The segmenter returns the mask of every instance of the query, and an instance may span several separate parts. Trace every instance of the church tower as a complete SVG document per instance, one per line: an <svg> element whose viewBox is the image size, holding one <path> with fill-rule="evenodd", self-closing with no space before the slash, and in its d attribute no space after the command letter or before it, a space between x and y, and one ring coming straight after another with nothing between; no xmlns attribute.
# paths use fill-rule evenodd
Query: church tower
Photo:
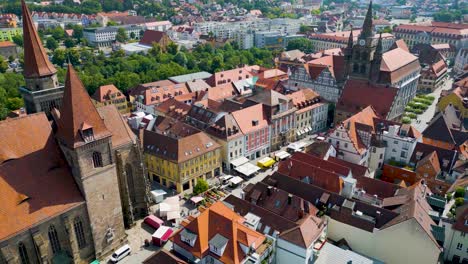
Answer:
<svg viewBox="0 0 468 264"><path fill-rule="evenodd" d="M357 44L350 46L350 42L346 49L348 53L349 57L346 62L347 62L347 71L350 78L362 79L366 79L370 80L373 72L372 68L376 67L380 67L380 63L378 66L372 63L374 59L374 55L377 47L377 39L374 37L375 33L373 29L372 20L372 1L370 1L368 9L364 22L362 30L358 38ZM345 54L346 57L346 51Z"/></svg>
<svg viewBox="0 0 468 264"><path fill-rule="evenodd" d="M73 177L85 199L91 226L95 251L97 259L114 250L126 240L117 172L112 150L111 132L108 130L72 66L69 63L67 73L62 106L58 117L56 129L56 138L72 171Z"/></svg>
<svg viewBox="0 0 468 264"><path fill-rule="evenodd" d="M26 85L20 89L25 105L27 113L45 112L50 120L50 111L54 108L60 108L63 92L63 86L59 85L56 73L57 71L48 58L36 29L30 13L24 0L22 0L23 28L24 52L24 69L23 74L25 79Z"/></svg>

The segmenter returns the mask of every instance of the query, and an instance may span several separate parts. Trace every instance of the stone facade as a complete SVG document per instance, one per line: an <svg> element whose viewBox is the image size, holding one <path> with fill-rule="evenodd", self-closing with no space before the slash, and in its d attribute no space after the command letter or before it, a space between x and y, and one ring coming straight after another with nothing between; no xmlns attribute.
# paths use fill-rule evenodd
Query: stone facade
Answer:
<svg viewBox="0 0 468 264"><path fill-rule="evenodd" d="M81 192L85 198L93 236L95 252L97 258L108 254L117 248L125 241L126 237L124 226L121 201L116 166L113 156L110 137L92 142L73 150L61 145L62 150L72 170L72 173ZM100 156L101 164L95 164L93 159L96 154Z"/></svg>
<svg viewBox="0 0 468 264"><path fill-rule="evenodd" d="M5 263L18 264L22 263L22 260L27 260L30 264L49 263L54 263L54 254L61 253L73 259L74 263L90 263L94 258L94 249L92 233L85 204L82 204L58 216L54 217L11 238L0 243L0 255ZM55 229L57 243L52 246L51 240ZM80 232L79 237L76 235ZM58 249L60 250L54 253Z"/></svg>
<svg viewBox="0 0 468 264"><path fill-rule="evenodd" d="M149 183L145 177L146 171L144 164L142 163L143 157L139 143L132 143L114 150L115 152L115 158L117 169L120 195L125 226L128 227L134 225L134 219L148 215L149 199L148 195L149 193Z"/></svg>

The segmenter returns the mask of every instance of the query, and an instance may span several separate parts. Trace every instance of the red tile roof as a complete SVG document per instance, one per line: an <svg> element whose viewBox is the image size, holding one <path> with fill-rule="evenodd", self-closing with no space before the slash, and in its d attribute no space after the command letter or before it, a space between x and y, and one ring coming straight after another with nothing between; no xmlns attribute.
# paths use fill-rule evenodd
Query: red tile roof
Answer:
<svg viewBox="0 0 468 264"><path fill-rule="evenodd" d="M149 83L141 84L134 88L130 90L129 95L135 97L137 101L139 96L143 96L143 103L146 105L153 105L161 103L166 100L170 98L182 95L189 94L189 92L185 84L185 83L176 84L168 80L162 80L158 81Z"/></svg>
<svg viewBox="0 0 468 264"><path fill-rule="evenodd" d="M325 68L327 68L335 79L340 80L344 77L344 56L340 55L333 55L329 56L325 56L311 61L308 64L309 73L312 79L316 79Z"/></svg>
<svg viewBox="0 0 468 264"><path fill-rule="evenodd" d="M268 122L264 112L262 104L257 104L231 113L234 118L243 134L248 134L254 131L268 127ZM254 121L258 121L258 124L254 125Z"/></svg>
<svg viewBox="0 0 468 264"><path fill-rule="evenodd" d="M0 146L0 201L0 241L26 230L34 226L84 203L84 200L79 191L69 168L53 136L52 129L44 113L39 113L0 122Z"/></svg>
<svg viewBox="0 0 468 264"><path fill-rule="evenodd" d="M8 41L4 41L0 42L0 48L5 47L15 47L16 45L15 43Z"/></svg>
<svg viewBox="0 0 468 264"><path fill-rule="evenodd" d="M380 117L386 118L390 111L394 100L397 95L398 89L391 87L387 87L384 85L373 84L365 80L359 80L351 79L346 82L336 107L339 110L351 113L357 113L368 106L372 106Z"/></svg>
<svg viewBox="0 0 468 264"><path fill-rule="evenodd" d="M104 122L93 104L89 96L77 74L71 65L69 63L66 79L62 104L60 111L60 118L57 123L57 138L66 145L71 148L75 148L84 144L85 142L81 134L81 130L85 127L91 127L95 140L111 136L111 134L105 125Z"/></svg>
<svg viewBox="0 0 468 264"><path fill-rule="evenodd" d="M143 35L139 43L143 45L152 46L154 42L155 43L160 43L161 41L164 37L168 37L166 33L161 31L150 30L146 30Z"/></svg>
<svg viewBox="0 0 468 264"><path fill-rule="evenodd" d="M265 236L243 225L245 219L230 209L223 203L219 201L203 211L199 216L188 223L178 232L171 238L174 243L181 247L200 259L209 255L225 264L238 264L242 262L246 256L241 247L241 243L248 248L251 247L255 250L259 248L265 239ZM222 256L211 253L209 246L209 241L218 234L222 236L228 240ZM185 229L192 233L196 234L197 236L194 246L192 247L181 240L181 232Z"/></svg>
<svg viewBox="0 0 468 264"><path fill-rule="evenodd" d="M381 71L392 72L397 70L413 62L418 60L418 57L417 57L401 48L396 48L383 53L383 55L382 62L380 68Z"/></svg>
<svg viewBox="0 0 468 264"><path fill-rule="evenodd" d="M30 78L49 76L58 72L49 60L47 55L42 45L42 42L35 28L34 23L31 17L30 13L24 0L22 0L23 28L24 52L24 69L23 73L25 77Z"/></svg>
<svg viewBox="0 0 468 264"><path fill-rule="evenodd" d="M115 106L116 105L109 105L96 108L99 114L104 122L105 126L108 128L112 135L112 148L118 148L118 147L136 142L136 136L129 127L123 116L119 112Z"/></svg>
<svg viewBox="0 0 468 264"><path fill-rule="evenodd" d="M92 98L97 101L102 103L108 101L121 98L125 98L125 95L119 91L117 87L114 86L116 85L110 84L108 85L104 85L99 87L93 95ZM112 96L116 96L113 99Z"/></svg>

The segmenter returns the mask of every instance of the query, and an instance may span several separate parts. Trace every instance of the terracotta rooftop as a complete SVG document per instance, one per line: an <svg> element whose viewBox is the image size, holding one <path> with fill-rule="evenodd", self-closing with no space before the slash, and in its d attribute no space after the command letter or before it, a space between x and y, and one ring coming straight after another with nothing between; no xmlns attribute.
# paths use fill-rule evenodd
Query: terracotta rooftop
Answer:
<svg viewBox="0 0 468 264"><path fill-rule="evenodd" d="M393 49L395 48L399 48L407 52L411 52L410 51L406 43L403 39L398 39L400 40L396 40L394 44L393 44L391 48Z"/></svg>
<svg viewBox="0 0 468 264"><path fill-rule="evenodd" d="M114 86L116 85L110 84L108 85L104 85L99 87L93 95L92 98L97 101L102 103L108 101L112 100L117 99L125 98L125 95L119 91L117 87Z"/></svg>
<svg viewBox="0 0 468 264"><path fill-rule="evenodd" d="M339 110L351 113L356 113L369 106L373 107L378 115L386 119L390 111L394 100L397 94L398 88L388 87L384 85L373 84L365 80L349 79L345 84L342 94L339 99L336 108ZM364 93L366 96L362 96Z"/></svg>
<svg viewBox="0 0 468 264"><path fill-rule="evenodd" d="M344 56L340 55L331 55L329 56L325 56L311 61L307 63L308 68L308 72L312 79L316 79L325 68L328 68L333 77L337 80L341 80L345 77L344 74Z"/></svg>
<svg viewBox="0 0 468 264"><path fill-rule="evenodd" d="M209 255L225 264L237 264L242 263L246 256L241 246L242 245L248 248L252 247L253 250L257 250L265 240L265 236L251 229L243 224L244 218L237 214L224 204L219 201L202 211L199 216L188 223L171 238L173 242L196 257L201 259ZM210 241L217 235L223 237L227 240L223 254L219 256L211 252L209 246ZM186 232L196 235L195 242L193 247L181 240L181 233Z"/></svg>
<svg viewBox="0 0 468 264"><path fill-rule="evenodd" d="M450 150L431 145L418 142L416 146L410 159L410 163L411 163L416 165L420 160L434 152L436 152L441 168L444 172L449 172L452 168L458 158L458 153L454 150ZM449 164L445 167L444 164Z"/></svg>
<svg viewBox="0 0 468 264"><path fill-rule="evenodd" d="M233 112L232 111L232 116L233 116L240 129L243 134L248 134L255 131L268 127L268 122L264 112L262 104L258 104Z"/></svg>
<svg viewBox="0 0 468 264"><path fill-rule="evenodd" d="M89 96L77 74L71 65L69 63L67 72L62 105L60 112L60 118L57 123L57 131L56 135L59 140L70 148L76 148L86 143L82 134L81 131L87 128L91 128L94 139L97 140L106 137L111 136L111 134L105 125Z"/></svg>
<svg viewBox="0 0 468 264"><path fill-rule="evenodd" d="M186 114L187 115L191 108L191 106L185 103L179 101L174 98L171 98L167 100L158 105L155 109L156 112L161 114L166 117L170 117L176 119L180 119L185 118Z"/></svg>
<svg viewBox="0 0 468 264"><path fill-rule="evenodd" d="M151 131L145 130L143 139L144 151L153 155L163 158L163 159L180 163L205 154L206 153L220 148L220 145L203 132L195 133L182 138L176 138Z"/></svg>
<svg viewBox="0 0 468 264"><path fill-rule="evenodd" d="M34 22L31 17L30 13L24 0L21 1L22 6L23 22L24 58L24 69L23 73L26 78L32 78L48 76L55 74L57 71L49 60L47 55L42 45L42 42L38 34L35 29Z"/></svg>
<svg viewBox="0 0 468 264"><path fill-rule="evenodd" d="M129 91L129 95L134 97L138 100L140 100L139 97L142 97L142 101L144 105L153 105L162 103L164 101L177 96L188 94L189 92L185 84L185 83L180 84L176 84L168 80L162 80L155 82L141 84L134 88Z"/></svg>
<svg viewBox="0 0 468 264"><path fill-rule="evenodd" d="M381 72L382 71L390 72L395 71L411 63L418 60L418 57L417 57L401 48L396 48L383 53L383 55L382 62L380 68Z"/></svg>
<svg viewBox="0 0 468 264"><path fill-rule="evenodd" d="M156 252L149 257L143 261L143 264L187 264L187 262L180 259L164 249L161 250Z"/></svg>
<svg viewBox="0 0 468 264"><path fill-rule="evenodd" d="M16 44L10 41L1 41L0 44L0 48L7 47L15 47L16 45Z"/></svg>
<svg viewBox="0 0 468 264"><path fill-rule="evenodd" d="M114 105L108 105L97 108L99 114L104 122L105 125L112 134L112 147L117 148L124 145L131 144L136 142L136 135L132 131L124 118L117 109Z"/></svg>
<svg viewBox="0 0 468 264"><path fill-rule="evenodd" d="M84 203L83 199L75 183L70 170L53 136L50 124L43 112L0 122L0 146L0 194L0 241L19 233Z"/></svg>
<svg viewBox="0 0 468 264"><path fill-rule="evenodd" d="M461 232L468 233L468 203L464 202L466 203L461 207L457 208L456 213L457 216L455 224L451 227L454 229Z"/></svg>
<svg viewBox="0 0 468 264"><path fill-rule="evenodd" d="M150 30L146 30L140 40L139 43L143 45L152 46L154 42L155 43L160 43L161 41L165 36L168 37L168 36L165 32L161 31Z"/></svg>

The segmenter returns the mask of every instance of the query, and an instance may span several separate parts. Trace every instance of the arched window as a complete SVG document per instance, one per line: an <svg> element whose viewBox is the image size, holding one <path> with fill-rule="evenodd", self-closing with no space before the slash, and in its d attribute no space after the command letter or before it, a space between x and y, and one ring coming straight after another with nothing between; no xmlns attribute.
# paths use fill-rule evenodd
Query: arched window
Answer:
<svg viewBox="0 0 468 264"><path fill-rule="evenodd" d="M48 234L49 240L50 241L53 253L55 254L61 251L60 243L58 237L57 232L54 226L52 224L49 228Z"/></svg>
<svg viewBox="0 0 468 264"><path fill-rule="evenodd" d="M102 161L102 157L101 153L97 152L93 152L92 156L93 160L93 164L95 168L100 167L104 166L103 165Z"/></svg>
<svg viewBox="0 0 468 264"><path fill-rule="evenodd" d="M127 180L127 182L129 193L130 198L132 202L136 202L135 192L135 188L133 174L133 169L131 165L130 164L126 164L125 168Z"/></svg>
<svg viewBox="0 0 468 264"><path fill-rule="evenodd" d="M26 247L25 246L21 241L18 246L19 253L21 261L21 264L29 264L29 259Z"/></svg>
<svg viewBox="0 0 468 264"><path fill-rule="evenodd" d="M76 217L74 220L74 229L78 245L79 248L81 249L85 247L86 247L86 241L84 233L83 225L80 217Z"/></svg>

